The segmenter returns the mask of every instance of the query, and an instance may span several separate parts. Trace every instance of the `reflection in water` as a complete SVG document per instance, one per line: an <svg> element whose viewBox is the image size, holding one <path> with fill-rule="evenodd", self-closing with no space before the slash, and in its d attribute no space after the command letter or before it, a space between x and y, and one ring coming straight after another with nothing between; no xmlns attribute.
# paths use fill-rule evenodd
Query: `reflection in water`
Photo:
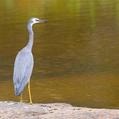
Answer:
<svg viewBox="0 0 119 119"><path fill-rule="evenodd" d="M18 50L22 48L25 45L27 37L26 22L31 16L48 19L48 24L43 24L38 26L34 26L35 38L33 52L35 56L35 65L33 74L32 79L32 88L33 98L35 102L68 102L77 105L81 106L102 107L119 107L119 102L118 104L119 97L118 93L119 89L117 84L119 83L118 79L119 65L119 42L118 38L119 28L119 14L118 10L119 6L119 2L110 0L109 1L103 0L104 1L94 0L89 1L79 0L51 0L53 1L45 0L27 0L25 1L23 0L15 2L14 0L5 0L7 1L2 0L0 6L0 45L1 43L0 52L0 90L5 93L1 93L0 98L2 100L18 100L13 94L12 83L12 76L14 59ZM9 88L9 92L5 89Z"/></svg>

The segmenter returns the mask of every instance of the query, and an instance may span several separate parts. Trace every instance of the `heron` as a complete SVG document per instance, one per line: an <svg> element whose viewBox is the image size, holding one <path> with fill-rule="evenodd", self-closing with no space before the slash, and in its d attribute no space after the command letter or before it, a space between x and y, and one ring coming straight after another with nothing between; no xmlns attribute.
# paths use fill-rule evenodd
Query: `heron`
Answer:
<svg viewBox="0 0 119 119"><path fill-rule="evenodd" d="M34 33L32 27L34 24L47 22L47 20L45 20L37 18L31 18L28 22L27 26L29 37L28 44L27 42L26 46L19 51L15 59L14 67L13 78L14 88L15 94L16 96L20 96L20 102L22 102L22 94L24 89L26 85L28 85L28 89L30 104L32 104L32 100L30 86L30 80L34 64L34 61L32 51L34 37Z"/></svg>

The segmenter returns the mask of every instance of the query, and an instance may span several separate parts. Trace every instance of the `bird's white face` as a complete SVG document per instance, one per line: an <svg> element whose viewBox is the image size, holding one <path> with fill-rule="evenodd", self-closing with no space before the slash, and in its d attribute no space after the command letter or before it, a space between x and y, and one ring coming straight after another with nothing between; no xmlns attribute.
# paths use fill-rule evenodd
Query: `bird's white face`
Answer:
<svg viewBox="0 0 119 119"><path fill-rule="evenodd" d="M31 21L33 24L38 23L39 23L40 20L37 18L32 18Z"/></svg>
<svg viewBox="0 0 119 119"><path fill-rule="evenodd" d="M30 23L34 24L39 23L44 23L48 21L46 20L35 18L31 18L30 21Z"/></svg>

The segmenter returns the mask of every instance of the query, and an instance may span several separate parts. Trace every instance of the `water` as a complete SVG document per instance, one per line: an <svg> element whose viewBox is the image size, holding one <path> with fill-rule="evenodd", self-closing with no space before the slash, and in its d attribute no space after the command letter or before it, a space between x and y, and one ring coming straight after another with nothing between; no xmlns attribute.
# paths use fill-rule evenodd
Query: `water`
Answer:
<svg viewBox="0 0 119 119"><path fill-rule="evenodd" d="M15 0L1 0L0 9L0 75L0 100L11 100L18 101L19 97L14 96L12 79L13 69L13 65L15 57L17 53L21 48L26 45L28 36L26 26L27 20L31 17L35 17L47 19L50 21L46 24L35 25L34 28L35 35L35 39L33 48L33 52L35 61L35 66L33 72L31 83L32 96L35 103L63 102L70 103L77 106L97 107L110 108L119 108L119 67L119 2L116 0L89 0L45 0L21 0L16 2ZM27 89L25 89L24 96L24 100L27 101L28 97Z"/></svg>

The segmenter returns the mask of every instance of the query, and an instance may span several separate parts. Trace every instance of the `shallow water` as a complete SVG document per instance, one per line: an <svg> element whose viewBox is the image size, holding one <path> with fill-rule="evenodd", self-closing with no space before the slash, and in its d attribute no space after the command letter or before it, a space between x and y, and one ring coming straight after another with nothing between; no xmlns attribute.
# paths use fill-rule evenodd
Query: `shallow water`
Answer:
<svg viewBox="0 0 119 119"><path fill-rule="evenodd" d="M1 0L0 9L0 62L0 89L2 93L0 93L0 100L19 100L19 98L16 98L13 93L12 77L14 60L17 53L21 48L26 45L28 36L26 26L27 20L31 17L35 17L47 19L50 21L46 24L35 25L34 27L35 37L33 51L35 62L35 64L33 72L31 85L33 98L34 102L65 102L80 106L118 108L119 106L119 66L119 2L116 0L105 0L101 1L97 0L51 0L53 1L45 0L21 0L16 2L15 0ZM25 92L25 100L27 100L27 92Z"/></svg>

